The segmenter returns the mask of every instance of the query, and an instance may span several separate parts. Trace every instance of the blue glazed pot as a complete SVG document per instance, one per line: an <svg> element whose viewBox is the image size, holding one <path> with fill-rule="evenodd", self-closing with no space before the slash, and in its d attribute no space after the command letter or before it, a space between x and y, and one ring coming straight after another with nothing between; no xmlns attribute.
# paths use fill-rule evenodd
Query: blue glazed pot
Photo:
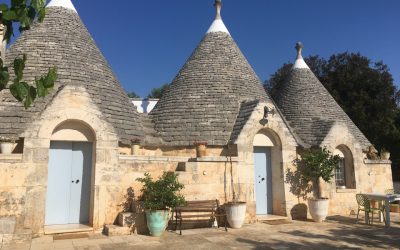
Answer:
<svg viewBox="0 0 400 250"><path fill-rule="evenodd" d="M150 235L153 236L157 237L162 235L162 234L165 230L166 229L169 218L169 210L159 210L155 211L146 211L146 213L147 225L150 232Z"/></svg>

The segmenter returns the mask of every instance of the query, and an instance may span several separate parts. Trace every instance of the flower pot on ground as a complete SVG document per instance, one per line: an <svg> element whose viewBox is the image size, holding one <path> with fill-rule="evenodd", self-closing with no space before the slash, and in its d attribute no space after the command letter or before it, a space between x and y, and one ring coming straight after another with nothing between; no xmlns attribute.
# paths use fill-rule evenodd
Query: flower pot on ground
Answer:
<svg viewBox="0 0 400 250"><path fill-rule="evenodd" d="M308 202L309 211L313 220L320 223L325 220L328 214L329 203L329 199L309 199Z"/></svg>
<svg viewBox="0 0 400 250"><path fill-rule="evenodd" d="M147 210L146 213L146 217L147 225L149 229L151 235L155 237L161 236L166 229L170 216L170 210L157 210L153 211L151 210Z"/></svg>
<svg viewBox="0 0 400 250"><path fill-rule="evenodd" d="M177 174L164 172L163 175L156 180L153 180L149 173L145 173L144 178L138 178L137 181L143 183L142 194L143 205L146 210L146 214L147 226L152 236L161 236L167 227L170 216L170 210L175 207L183 205L185 201L184 197L178 192L184 188L184 185L178 182Z"/></svg>
<svg viewBox="0 0 400 250"><path fill-rule="evenodd" d="M203 157L207 156L207 142L194 142L194 144L196 148L196 157Z"/></svg>
<svg viewBox="0 0 400 250"><path fill-rule="evenodd" d="M314 198L308 200L309 211L312 217L315 222L321 222L325 220L328 214L329 203L328 199L321 196L321 188L320 184L321 180L325 181L327 183L331 183L334 176L334 171L338 166L339 160L340 162L340 157L331 153L325 146L324 148L320 148L305 150L301 155L301 159L297 159L294 161L300 174L300 179L301 183L310 183L313 187L310 189L314 191Z"/></svg>
<svg viewBox="0 0 400 250"><path fill-rule="evenodd" d="M227 217L227 220L231 228L236 229L237 229L241 228L244 222L246 213L246 202L232 202L225 204L225 208Z"/></svg>

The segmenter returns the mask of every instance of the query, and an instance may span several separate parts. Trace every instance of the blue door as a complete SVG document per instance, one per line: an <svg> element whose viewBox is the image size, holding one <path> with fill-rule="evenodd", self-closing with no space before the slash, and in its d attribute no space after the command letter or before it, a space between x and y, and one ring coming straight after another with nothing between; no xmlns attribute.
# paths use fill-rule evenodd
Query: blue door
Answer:
<svg viewBox="0 0 400 250"><path fill-rule="evenodd" d="M270 148L266 147L254 147L254 157L255 179L255 183L256 205L256 214L261 215L272 214L272 179L271 156L271 152Z"/></svg>
<svg viewBox="0 0 400 250"><path fill-rule="evenodd" d="M59 142L53 141L50 146L48 173L48 180L46 204L46 212L45 225L74 224L84 224L89 222L91 174L92 162L92 144L81 142Z"/></svg>

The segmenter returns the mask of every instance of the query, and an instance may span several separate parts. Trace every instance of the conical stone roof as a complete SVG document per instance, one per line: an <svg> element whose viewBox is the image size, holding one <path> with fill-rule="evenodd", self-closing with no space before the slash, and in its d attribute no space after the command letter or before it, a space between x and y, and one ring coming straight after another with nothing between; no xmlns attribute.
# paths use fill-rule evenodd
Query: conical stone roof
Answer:
<svg viewBox="0 0 400 250"><path fill-rule="evenodd" d="M269 99L259 79L234 41L223 23L218 17L220 12L205 36L173 81L171 87L163 96L150 114L155 125L155 129L167 145L191 145L196 141L207 141L209 145L227 145L240 109L240 102L247 100L265 100Z"/></svg>
<svg viewBox="0 0 400 250"><path fill-rule="evenodd" d="M143 135L140 117L100 51L78 15L70 0L52 0L47 8L47 13L43 23L35 23L30 30L23 32L6 54L6 60L8 64L17 56L23 53L27 54L27 64L24 74L24 79L32 83L35 77L42 75L47 72L48 68L55 66L58 68L58 78L55 89L44 99L37 99L33 107L25 110L21 104L17 103L7 90L0 92L0 134L7 136L20 136L24 131L27 125L43 111L53 98L57 98L57 93L64 85L73 85L85 87L94 102L98 107L104 117L115 129L121 143L128 143L132 137L139 137Z"/></svg>
<svg viewBox="0 0 400 250"><path fill-rule="evenodd" d="M294 131L303 141L312 146L320 146L332 127L337 122L345 124L354 137L359 141L363 148L367 148L371 144L368 140L338 104L306 64L301 55L301 42L297 44L298 56L294 65L284 83L278 87L277 93L273 98L281 111L290 124Z"/></svg>

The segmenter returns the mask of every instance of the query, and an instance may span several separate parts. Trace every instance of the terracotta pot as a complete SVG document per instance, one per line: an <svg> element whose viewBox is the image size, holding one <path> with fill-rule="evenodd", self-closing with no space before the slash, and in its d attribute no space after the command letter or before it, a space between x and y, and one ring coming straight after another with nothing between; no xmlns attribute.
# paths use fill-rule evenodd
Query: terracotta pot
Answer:
<svg viewBox="0 0 400 250"><path fill-rule="evenodd" d="M308 202L309 211L313 220L316 222L320 223L325 220L328 214L329 200L327 199L309 199Z"/></svg>
<svg viewBox="0 0 400 250"><path fill-rule="evenodd" d="M207 149L206 145L202 144L198 145L196 145L196 156L199 157L203 157L207 155Z"/></svg>
<svg viewBox="0 0 400 250"><path fill-rule="evenodd" d="M0 145L0 152L3 154L10 154L12 153L14 144L10 142L1 142Z"/></svg>
<svg viewBox="0 0 400 250"><path fill-rule="evenodd" d="M400 206L397 204L391 204L390 207L390 211L396 213L400 213Z"/></svg>
<svg viewBox="0 0 400 250"><path fill-rule="evenodd" d="M231 228L236 229L237 229L241 228L244 222L245 217L246 213L246 202L239 202L235 203L229 203L225 205L226 214L227 216L227 220Z"/></svg>

